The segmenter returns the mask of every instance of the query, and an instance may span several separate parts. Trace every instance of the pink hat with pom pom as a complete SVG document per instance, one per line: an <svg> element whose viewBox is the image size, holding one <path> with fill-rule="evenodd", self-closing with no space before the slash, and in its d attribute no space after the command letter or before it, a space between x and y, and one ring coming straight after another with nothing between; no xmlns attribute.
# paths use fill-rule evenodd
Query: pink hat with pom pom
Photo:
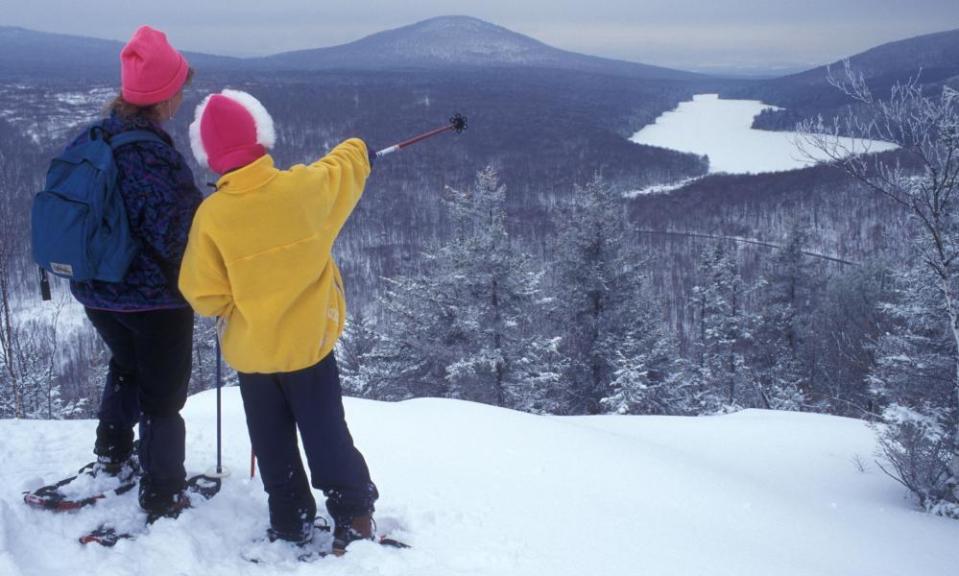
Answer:
<svg viewBox="0 0 959 576"><path fill-rule="evenodd" d="M272 118L260 102L249 93L227 89L217 94L213 94L204 99L197 108L194 120L190 127L191 148L200 166L207 166L214 172L221 175L246 165L265 155L275 142L275 134Z"/></svg>

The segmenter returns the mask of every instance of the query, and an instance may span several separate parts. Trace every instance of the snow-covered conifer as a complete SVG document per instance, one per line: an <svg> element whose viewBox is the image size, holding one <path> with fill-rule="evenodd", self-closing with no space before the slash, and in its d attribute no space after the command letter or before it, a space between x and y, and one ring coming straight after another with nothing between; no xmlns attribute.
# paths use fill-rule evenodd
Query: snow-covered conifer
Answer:
<svg viewBox="0 0 959 576"><path fill-rule="evenodd" d="M552 247L554 263L552 283L555 296L554 319L563 339L562 350L569 362L566 378L568 410L574 414L603 411L602 400L610 395L612 383L616 378L617 362L630 362L622 359L626 346L641 330L649 330L642 312L648 304L643 293L643 258L631 250L626 232L625 201L598 174L587 185L576 188L570 205L561 210L556 220L557 236Z"/></svg>
<svg viewBox="0 0 959 576"><path fill-rule="evenodd" d="M541 275L522 251L516 250L506 228L505 191L492 167L478 173L475 185L467 191L450 190L449 206L455 227L454 240L424 254L425 264L419 274L391 280L384 302L388 314L384 336L372 354L377 371L390 364L390 375L382 373L379 382L397 396L404 387L409 395L440 395L532 410L545 410L551 386L555 384L555 354L546 337L539 334L534 321L543 311L539 286Z"/></svg>

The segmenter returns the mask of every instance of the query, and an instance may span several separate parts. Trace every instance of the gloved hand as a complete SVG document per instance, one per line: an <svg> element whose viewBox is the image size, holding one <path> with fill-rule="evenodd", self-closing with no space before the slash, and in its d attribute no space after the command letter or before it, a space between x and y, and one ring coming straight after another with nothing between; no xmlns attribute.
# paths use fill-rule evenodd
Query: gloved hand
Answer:
<svg viewBox="0 0 959 576"><path fill-rule="evenodd" d="M368 155L370 167L372 169L374 165L377 155L375 150L371 148L368 148Z"/></svg>

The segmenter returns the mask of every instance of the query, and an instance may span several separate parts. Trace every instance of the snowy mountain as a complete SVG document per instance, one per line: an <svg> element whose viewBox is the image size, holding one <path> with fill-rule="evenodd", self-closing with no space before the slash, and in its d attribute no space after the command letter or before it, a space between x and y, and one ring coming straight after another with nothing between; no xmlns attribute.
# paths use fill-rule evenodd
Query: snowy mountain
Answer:
<svg viewBox="0 0 959 576"><path fill-rule="evenodd" d="M681 71L635 63L583 55L554 48L534 39L482 20L466 16L444 16L423 21L407 26L374 34L351 43L333 47L284 53L262 59L260 63L273 67L303 69L368 69L431 68L457 66L514 66L556 68L638 77L670 79L695 79L703 76Z"/></svg>
<svg viewBox="0 0 959 576"><path fill-rule="evenodd" d="M127 494L78 513L44 513L25 507L19 493L66 475L89 459L95 421L0 421L0 570L4 576L34 576L77 573L144 576L178 574L288 574L460 576L708 575L713 576L893 576L950 573L959 562L959 523L916 512L900 487L876 468L874 435L861 421L809 414L750 411L719 417L541 417L458 401L426 399L390 404L347 399L348 418L357 443L366 456L382 495L377 512L379 527L415 546L402 552L359 542L345 558L320 560L320 565L301 565L279 552L274 565L249 565L240 555L267 527L267 505L259 478L248 479L250 451L238 389L224 389L224 460L233 473L218 496L185 513L179 520L161 520L136 541L122 541L114 548L82 548L76 536L108 519L127 527L141 523L134 494ZM184 412L188 431L187 468L200 472L213 465L215 456L215 393L191 396Z"/></svg>

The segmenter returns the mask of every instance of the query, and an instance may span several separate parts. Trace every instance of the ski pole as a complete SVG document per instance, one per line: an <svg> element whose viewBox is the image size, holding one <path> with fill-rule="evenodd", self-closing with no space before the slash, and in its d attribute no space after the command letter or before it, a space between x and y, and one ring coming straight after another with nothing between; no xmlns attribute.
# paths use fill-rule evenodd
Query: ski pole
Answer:
<svg viewBox="0 0 959 576"><path fill-rule="evenodd" d="M218 327L214 334L216 341L215 351L216 353L216 371L215 375L216 385L217 421L217 450L216 465L215 469L207 472L206 477L218 480L230 476L230 471L222 465L222 374L222 361L221 346L219 338L219 330Z"/></svg>
<svg viewBox="0 0 959 576"><path fill-rule="evenodd" d="M216 378L217 400L217 457L216 472L218 476L222 474L222 429L221 384L222 380L221 375L221 354L219 337L217 333L216 342Z"/></svg>
<svg viewBox="0 0 959 576"><path fill-rule="evenodd" d="M449 124L429 131L383 149L376 152L377 157L388 155L407 147L437 135L450 131L454 131L459 134L466 130L467 126L467 117L457 113L449 119Z"/></svg>
<svg viewBox="0 0 959 576"><path fill-rule="evenodd" d="M230 476L230 470L222 466L222 433L221 370L221 354L218 328L215 332L216 342L216 375L215 373L217 396L217 459L215 469L210 469L204 474L198 475L187 480L188 488L194 489L205 498L210 498L221 489L223 479Z"/></svg>

